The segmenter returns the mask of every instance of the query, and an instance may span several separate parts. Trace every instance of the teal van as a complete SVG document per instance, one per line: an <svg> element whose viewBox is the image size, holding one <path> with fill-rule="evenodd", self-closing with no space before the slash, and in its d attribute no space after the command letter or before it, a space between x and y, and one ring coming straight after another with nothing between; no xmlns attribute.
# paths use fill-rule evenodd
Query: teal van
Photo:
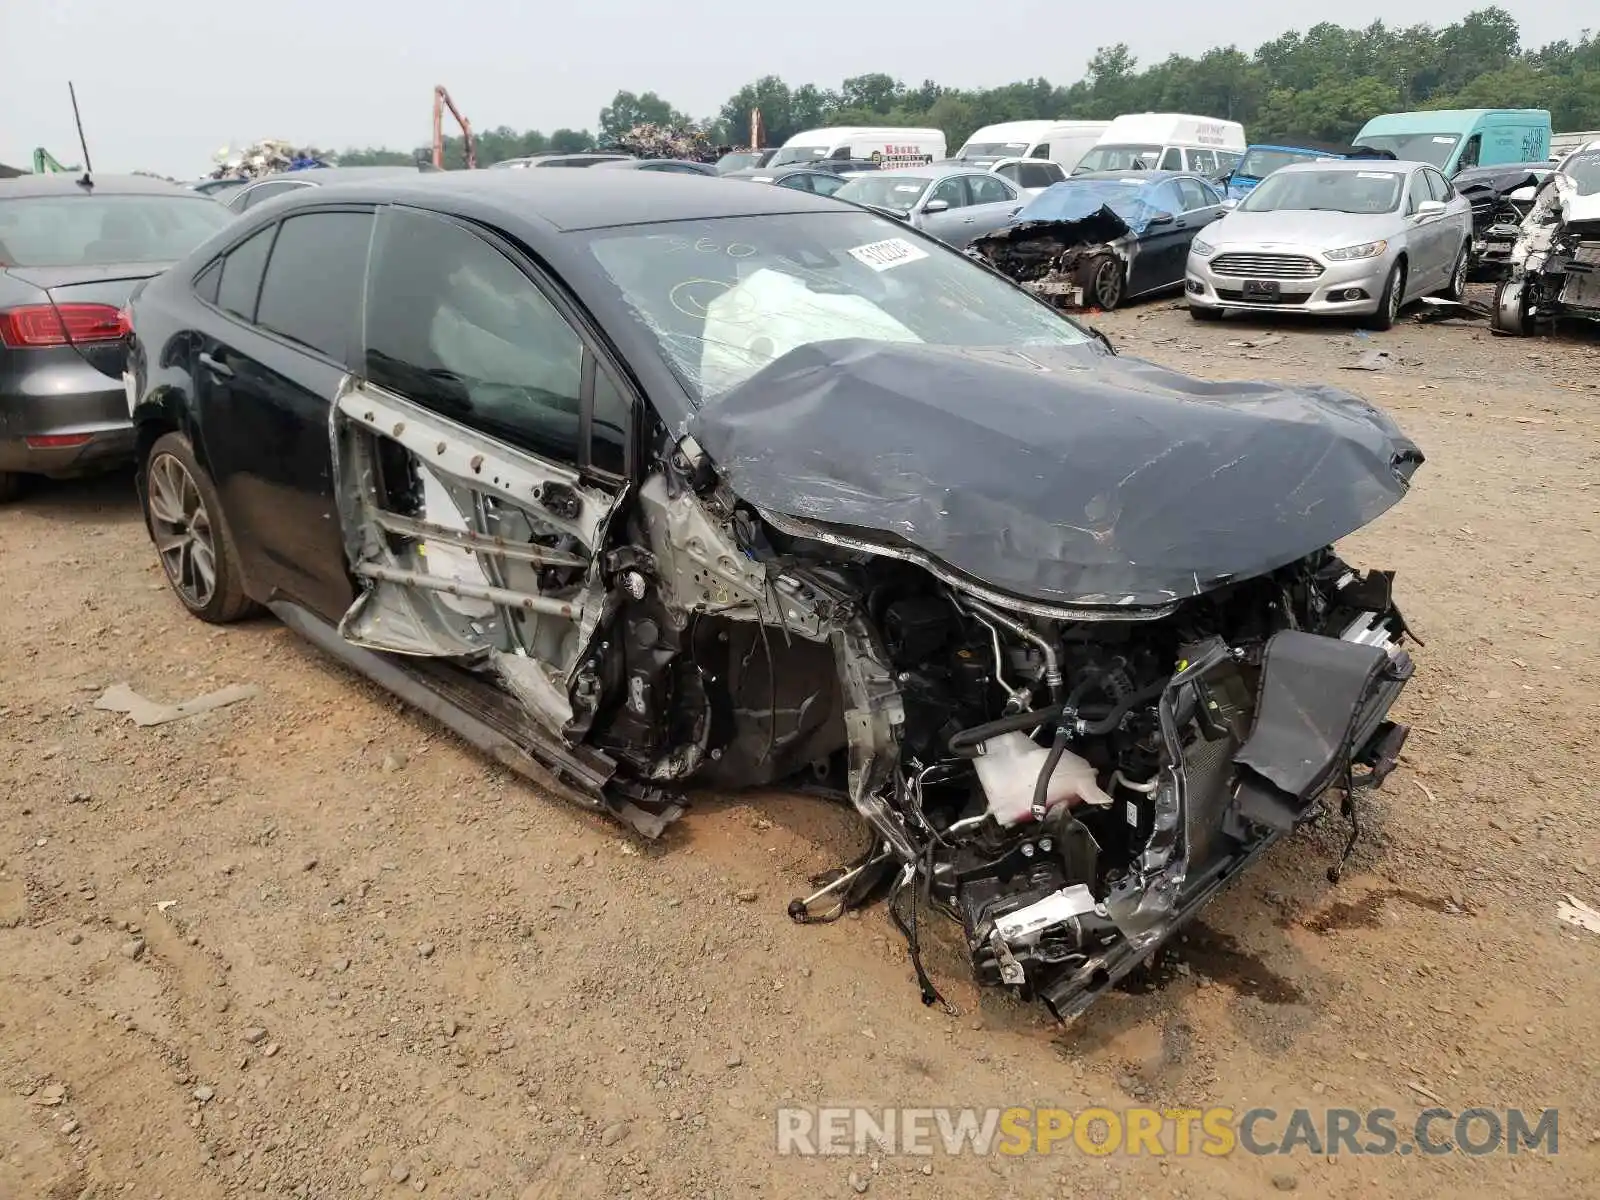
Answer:
<svg viewBox="0 0 1600 1200"><path fill-rule="evenodd" d="M1543 161L1548 159L1552 129L1549 111L1537 109L1497 110L1473 109L1465 110L1437 110L1387 114L1370 119L1353 141L1355 145L1392 152L1398 160L1428 162L1449 176L1467 167Z"/></svg>

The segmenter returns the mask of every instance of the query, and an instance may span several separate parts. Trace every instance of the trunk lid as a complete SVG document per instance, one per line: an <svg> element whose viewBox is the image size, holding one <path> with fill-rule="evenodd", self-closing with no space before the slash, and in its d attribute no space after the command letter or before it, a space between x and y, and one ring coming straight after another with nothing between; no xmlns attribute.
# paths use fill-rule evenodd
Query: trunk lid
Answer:
<svg viewBox="0 0 1600 1200"><path fill-rule="evenodd" d="M151 263L64 266L60 267L10 267L5 270L12 278L40 289L54 305L81 303L104 304L119 308L125 307L135 286L141 281L159 275L171 263ZM109 378L120 381L125 362L126 348L122 341L79 344L73 342L73 347L87 362Z"/></svg>

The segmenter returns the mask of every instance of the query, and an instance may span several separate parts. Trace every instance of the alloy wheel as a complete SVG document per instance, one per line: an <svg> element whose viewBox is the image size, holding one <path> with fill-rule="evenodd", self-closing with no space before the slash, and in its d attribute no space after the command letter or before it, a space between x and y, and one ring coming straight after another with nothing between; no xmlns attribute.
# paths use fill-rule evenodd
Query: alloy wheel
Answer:
<svg viewBox="0 0 1600 1200"><path fill-rule="evenodd" d="M1115 309L1120 302L1122 287L1120 263L1112 259L1105 259L1095 273L1093 287L1095 299L1100 309L1108 311Z"/></svg>
<svg viewBox="0 0 1600 1200"><path fill-rule="evenodd" d="M1464 247L1459 256L1452 276L1450 288L1450 296L1459 299L1464 295L1467 280L1468 268L1468 254Z"/></svg>
<svg viewBox="0 0 1600 1200"><path fill-rule="evenodd" d="M216 590L216 568L214 531L198 487L185 465L172 454L162 453L152 458L148 471L148 510L156 549L170 583L191 608L205 608Z"/></svg>
<svg viewBox="0 0 1600 1200"><path fill-rule="evenodd" d="M1405 280L1403 269L1396 268L1389 293L1388 304L1388 315L1391 323L1397 321L1402 307L1402 302Z"/></svg>

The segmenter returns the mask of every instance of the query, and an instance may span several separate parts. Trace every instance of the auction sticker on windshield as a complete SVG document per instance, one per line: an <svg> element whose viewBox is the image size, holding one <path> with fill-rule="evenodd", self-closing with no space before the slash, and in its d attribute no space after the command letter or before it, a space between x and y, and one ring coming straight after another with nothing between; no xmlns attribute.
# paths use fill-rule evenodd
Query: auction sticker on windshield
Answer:
<svg viewBox="0 0 1600 1200"><path fill-rule="evenodd" d="M891 238L849 249L849 254L871 269L880 272L928 257L927 252L900 238Z"/></svg>

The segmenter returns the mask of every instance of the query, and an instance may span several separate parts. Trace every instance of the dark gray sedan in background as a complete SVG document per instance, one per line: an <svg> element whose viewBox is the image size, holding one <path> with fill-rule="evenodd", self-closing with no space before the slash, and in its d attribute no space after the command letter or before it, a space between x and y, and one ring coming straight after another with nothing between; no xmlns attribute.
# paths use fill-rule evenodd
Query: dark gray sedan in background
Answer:
<svg viewBox="0 0 1600 1200"><path fill-rule="evenodd" d="M50 173L0 181L0 501L15 497L28 475L68 475L132 456L133 440L122 377L127 326L122 310L136 282L159 273L230 222L233 216L224 206L198 192L146 177L100 176L89 186L68 175Z"/></svg>

